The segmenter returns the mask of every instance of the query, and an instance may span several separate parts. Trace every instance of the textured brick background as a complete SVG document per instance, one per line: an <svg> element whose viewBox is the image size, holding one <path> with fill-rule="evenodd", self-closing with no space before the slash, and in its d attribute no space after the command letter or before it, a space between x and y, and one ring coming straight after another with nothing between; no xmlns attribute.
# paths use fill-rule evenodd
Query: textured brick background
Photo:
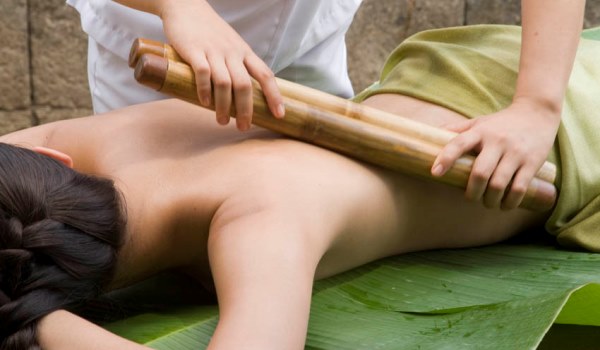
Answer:
<svg viewBox="0 0 600 350"><path fill-rule="evenodd" d="M86 38L80 28L78 14L61 0L0 0L0 134L50 121L91 114L91 104L87 84L86 61ZM411 34L426 29L469 24L486 23L520 24L519 0L365 0L348 34L349 66L355 89L360 90L377 79L378 71L386 56L398 43ZM600 0L587 0L586 27L600 25Z"/></svg>

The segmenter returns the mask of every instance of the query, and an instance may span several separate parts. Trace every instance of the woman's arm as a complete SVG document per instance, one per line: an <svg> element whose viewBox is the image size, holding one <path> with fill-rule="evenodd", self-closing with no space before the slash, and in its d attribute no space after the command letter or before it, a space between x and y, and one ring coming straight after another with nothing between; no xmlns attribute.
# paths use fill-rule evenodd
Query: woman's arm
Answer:
<svg viewBox="0 0 600 350"><path fill-rule="evenodd" d="M527 186L548 155L554 141L560 121L563 100L574 60L583 23L585 0L522 0L522 45L518 79L512 104L500 112L453 125L451 129L461 133L446 146L438 156L432 168L432 174L440 176L462 155L473 150L479 153L472 170L466 193L467 197L473 200L482 200L487 207L516 208L522 200Z"/></svg>
<svg viewBox="0 0 600 350"><path fill-rule="evenodd" d="M90 322L83 319L67 311L60 310L52 313L42 318L38 325L38 341L42 349L47 350L107 350L111 349L128 350L140 350L149 348L132 342L123 338L117 336Z"/></svg>
<svg viewBox="0 0 600 350"><path fill-rule="evenodd" d="M238 129L246 130L250 127L253 111L251 78L256 79L262 88L273 116L281 118L285 112L282 99L272 71L253 51L234 29L217 14L206 0L114 0L125 6L159 16L162 20L165 33L167 38L184 60L190 64L194 71L197 84L199 100L204 106L209 106L214 98L217 121L221 124L228 124L230 117L230 106L233 101L236 108L236 121ZM210 87L214 84L214 90Z"/></svg>

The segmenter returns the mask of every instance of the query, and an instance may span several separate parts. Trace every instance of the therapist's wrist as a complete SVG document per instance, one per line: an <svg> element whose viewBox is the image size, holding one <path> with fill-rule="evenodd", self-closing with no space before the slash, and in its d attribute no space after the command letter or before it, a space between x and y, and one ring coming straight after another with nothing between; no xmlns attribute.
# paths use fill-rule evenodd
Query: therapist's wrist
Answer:
<svg viewBox="0 0 600 350"><path fill-rule="evenodd" d="M162 19L164 19L165 11L171 6L173 6L171 0L157 0L153 3L155 3L155 8L153 13Z"/></svg>
<svg viewBox="0 0 600 350"><path fill-rule="evenodd" d="M549 116L547 118L553 119L560 120L561 115L562 111L562 107L563 103L562 98L554 97L548 97L536 95L515 95L512 102L512 105L517 105L526 106L535 111L543 113Z"/></svg>
<svg viewBox="0 0 600 350"><path fill-rule="evenodd" d="M206 0L157 0L153 3L155 3L155 9L153 13L158 16L164 21L166 17L168 17L171 10L177 7L185 7L189 8L191 7L186 5L195 5L206 6L207 10L212 8Z"/></svg>
<svg viewBox="0 0 600 350"><path fill-rule="evenodd" d="M559 78L553 79L549 79L538 71L527 71L523 68L519 75L513 99L513 104L526 104L532 107L539 111L560 115L561 113L566 90L566 81L564 84Z"/></svg>

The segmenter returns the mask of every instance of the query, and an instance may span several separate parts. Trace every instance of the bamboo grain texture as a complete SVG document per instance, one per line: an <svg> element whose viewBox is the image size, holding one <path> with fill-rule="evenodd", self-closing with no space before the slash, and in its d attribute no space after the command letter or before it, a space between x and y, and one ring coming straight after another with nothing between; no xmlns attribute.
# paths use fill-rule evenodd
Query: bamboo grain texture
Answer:
<svg viewBox="0 0 600 350"><path fill-rule="evenodd" d="M457 135L457 133L418 122L401 116L347 100L343 98L323 92L319 90L279 78L275 78L282 95L296 100L305 102L347 117L360 120L408 135L412 135L418 138L437 145L444 146ZM129 61L130 67L134 68L141 55L149 53L177 62L186 63L172 46L161 42L140 38L135 41L130 52ZM556 181L556 167L553 163L545 162L536 174L536 178L552 183Z"/></svg>
<svg viewBox="0 0 600 350"><path fill-rule="evenodd" d="M259 85L254 81L253 97L254 107L253 124L297 139L324 147L369 163L374 164L405 173L422 177L462 188L466 187L473 161L473 156L462 156L444 176L435 179L430 173L431 166L442 146L423 138L421 132L404 133L359 119L350 118L346 116L310 103L283 94L286 116L283 120L276 119L271 115ZM139 82L161 92L199 105L193 71L187 64L171 60L150 53L141 55L136 59L135 76ZM534 177L520 207L540 211L551 209L556 197L556 189L551 183Z"/></svg>

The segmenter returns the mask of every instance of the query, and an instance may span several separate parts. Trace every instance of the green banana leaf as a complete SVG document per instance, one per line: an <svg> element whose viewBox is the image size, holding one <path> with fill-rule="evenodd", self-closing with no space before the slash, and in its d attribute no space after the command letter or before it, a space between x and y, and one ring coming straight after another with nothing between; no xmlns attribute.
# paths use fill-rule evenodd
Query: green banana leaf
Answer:
<svg viewBox="0 0 600 350"><path fill-rule="evenodd" d="M546 243L531 244L505 244L473 249L436 251L410 254L381 260L316 283L314 289L306 348L311 349L519 349L600 349L600 277L600 255L562 250ZM163 350L205 349L218 320L218 309L213 298L200 287L183 276L163 275L128 289L112 293L87 309L84 314L102 324L110 331L153 348ZM583 38L600 40L600 27L584 31Z"/></svg>
<svg viewBox="0 0 600 350"><path fill-rule="evenodd" d="M597 28L591 28L583 31L582 37L587 39L596 40L600 40L600 27L595 27Z"/></svg>
<svg viewBox="0 0 600 350"><path fill-rule="evenodd" d="M585 349L599 342L600 320L600 254L565 251L546 244L504 244L475 249L449 250L408 254L378 261L316 283L314 290L306 349L536 349L563 349L566 341L571 349L577 349L577 341ZM161 302L155 305L147 304L146 311L105 325L110 331L156 349L169 350L201 349L206 347L218 320L218 308L200 288L182 277L164 276L148 285L134 288L119 296L110 296L115 300L123 300L125 305L142 304L153 298ZM553 323L579 326L556 331L548 333ZM573 334L584 334L573 340Z"/></svg>

